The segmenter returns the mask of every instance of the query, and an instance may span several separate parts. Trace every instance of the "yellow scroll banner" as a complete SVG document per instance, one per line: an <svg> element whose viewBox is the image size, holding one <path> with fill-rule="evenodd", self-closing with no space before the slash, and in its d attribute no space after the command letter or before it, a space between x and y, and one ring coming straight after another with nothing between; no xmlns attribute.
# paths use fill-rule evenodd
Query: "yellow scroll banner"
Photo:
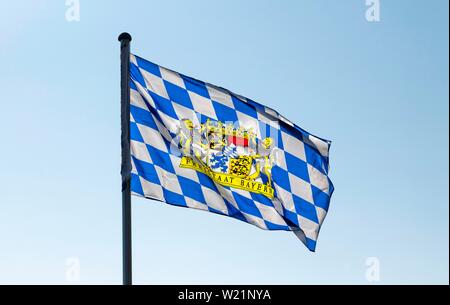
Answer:
<svg viewBox="0 0 450 305"><path fill-rule="evenodd" d="M248 179L242 178L228 174L213 172L208 166L200 164L196 162L190 157L183 156L179 166L182 168L187 168L195 170L203 173L210 177L213 180L221 185L228 186L252 192L261 194L271 199L273 198L274 194L274 190L271 186L258 182Z"/></svg>

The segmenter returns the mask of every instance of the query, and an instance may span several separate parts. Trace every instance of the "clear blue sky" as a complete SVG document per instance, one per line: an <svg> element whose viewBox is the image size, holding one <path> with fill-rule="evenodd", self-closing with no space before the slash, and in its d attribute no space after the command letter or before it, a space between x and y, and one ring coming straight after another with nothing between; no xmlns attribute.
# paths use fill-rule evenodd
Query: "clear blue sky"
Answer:
<svg viewBox="0 0 450 305"><path fill-rule="evenodd" d="M80 283L121 283L121 204L120 185L119 52L118 34L125 30L133 35L132 51L140 56L186 74L230 89L274 108L310 132L333 141L331 152L331 176L336 189L319 239L317 253L310 253L290 232L268 232L236 220L200 211L178 208L139 198L133 198L134 274L136 283L347 283L366 284L366 258L377 257L380 263L380 283L449 283L449 116L448 1L381 1L380 22L367 22L365 1L304 0L300 1L125 1L80 1L80 22L66 22L64 0L31 1L0 1L0 75L1 127L0 283L66 283L67 258L76 257L80 264Z"/></svg>

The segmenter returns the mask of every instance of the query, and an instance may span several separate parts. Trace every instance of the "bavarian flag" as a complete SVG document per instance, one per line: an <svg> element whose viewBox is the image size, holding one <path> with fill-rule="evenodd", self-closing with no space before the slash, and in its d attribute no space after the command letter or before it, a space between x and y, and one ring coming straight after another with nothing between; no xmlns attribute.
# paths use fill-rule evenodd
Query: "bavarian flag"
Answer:
<svg viewBox="0 0 450 305"><path fill-rule="evenodd" d="M333 186L328 176L330 141L311 135L272 109L228 90L181 74L155 64L135 55L130 56L130 145L132 162L131 183L132 194L178 206L198 209L232 217L267 230L278 230L293 231L311 251L315 250L318 233L326 215L333 190Z"/></svg>

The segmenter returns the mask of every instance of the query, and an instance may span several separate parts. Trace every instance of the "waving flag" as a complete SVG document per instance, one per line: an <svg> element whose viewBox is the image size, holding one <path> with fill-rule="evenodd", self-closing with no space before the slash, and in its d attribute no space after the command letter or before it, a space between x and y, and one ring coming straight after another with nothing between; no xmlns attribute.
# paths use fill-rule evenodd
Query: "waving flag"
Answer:
<svg viewBox="0 0 450 305"><path fill-rule="evenodd" d="M232 217L252 224L262 229L293 231L311 251L315 250L318 233L326 215L333 190L333 186L328 176L330 142L312 135L291 122L272 109L230 91L172 71L131 54L130 61L130 129L132 167L131 178L131 190L133 194L179 206L204 210Z"/></svg>

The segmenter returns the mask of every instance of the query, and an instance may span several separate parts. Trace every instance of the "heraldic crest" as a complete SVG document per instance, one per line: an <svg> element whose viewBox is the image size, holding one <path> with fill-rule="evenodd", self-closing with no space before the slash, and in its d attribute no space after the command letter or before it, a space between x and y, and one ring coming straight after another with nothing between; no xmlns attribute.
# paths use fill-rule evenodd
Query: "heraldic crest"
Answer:
<svg viewBox="0 0 450 305"><path fill-rule="evenodd" d="M222 185L236 188L260 194L272 199L274 195L274 190L272 186L271 171L274 160L275 147L273 138L269 137L260 140L251 128L237 127L232 123L228 124L208 119L205 123L195 126L190 119L182 119L178 128L179 147L183 155L179 167L188 168L204 173L217 183Z"/></svg>

